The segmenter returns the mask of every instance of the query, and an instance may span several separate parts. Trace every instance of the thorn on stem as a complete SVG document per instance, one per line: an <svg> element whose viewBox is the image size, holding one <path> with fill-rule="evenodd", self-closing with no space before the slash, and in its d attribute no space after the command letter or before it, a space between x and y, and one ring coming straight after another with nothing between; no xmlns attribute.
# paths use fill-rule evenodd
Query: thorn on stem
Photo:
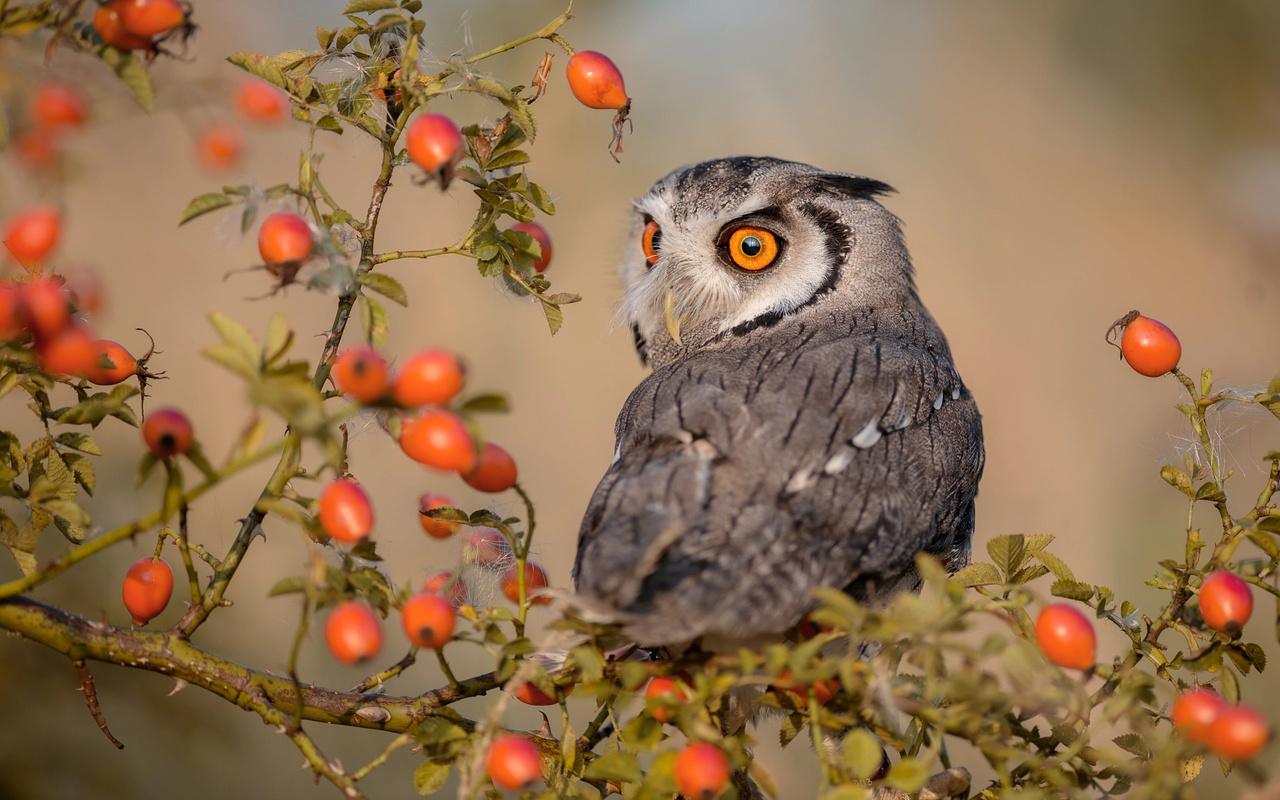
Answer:
<svg viewBox="0 0 1280 800"><path fill-rule="evenodd" d="M101 711L98 701L93 677L88 670L84 660L72 660L82 684L79 690L84 692L86 704L90 712L100 729L112 744L118 749L123 749L124 745L112 735Z"/></svg>

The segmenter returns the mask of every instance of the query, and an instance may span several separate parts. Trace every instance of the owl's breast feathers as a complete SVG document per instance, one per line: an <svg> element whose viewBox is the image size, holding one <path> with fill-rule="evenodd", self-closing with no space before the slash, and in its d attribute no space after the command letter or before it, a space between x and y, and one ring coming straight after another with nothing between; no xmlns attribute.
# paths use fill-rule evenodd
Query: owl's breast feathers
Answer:
<svg viewBox="0 0 1280 800"><path fill-rule="evenodd" d="M739 640L786 630L816 605L808 590L819 586L845 588L869 598L910 574L916 553L931 552L957 569L966 560L973 526L973 504L984 461L980 418L975 403L954 369L944 338L919 308L851 313L847 319L782 325L691 356L653 373L631 394L617 422L618 454L590 501L580 532L574 580L585 607L624 625L627 633L643 644L672 644L708 634Z"/></svg>

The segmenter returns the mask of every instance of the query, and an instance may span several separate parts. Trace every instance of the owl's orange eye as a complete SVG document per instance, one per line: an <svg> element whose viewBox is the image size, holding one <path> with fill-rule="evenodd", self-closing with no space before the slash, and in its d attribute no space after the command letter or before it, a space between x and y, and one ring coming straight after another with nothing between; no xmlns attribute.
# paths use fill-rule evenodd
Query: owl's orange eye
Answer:
<svg viewBox="0 0 1280 800"><path fill-rule="evenodd" d="M657 262L659 256L658 251L661 241L661 230L657 223L653 221L649 221L645 228L642 238L642 245L647 263L651 266Z"/></svg>
<svg viewBox="0 0 1280 800"><path fill-rule="evenodd" d="M772 265L779 253L778 241L772 233L762 228L750 226L742 226L732 231L727 242L728 255L734 264L749 271L759 271Z"/></svg>

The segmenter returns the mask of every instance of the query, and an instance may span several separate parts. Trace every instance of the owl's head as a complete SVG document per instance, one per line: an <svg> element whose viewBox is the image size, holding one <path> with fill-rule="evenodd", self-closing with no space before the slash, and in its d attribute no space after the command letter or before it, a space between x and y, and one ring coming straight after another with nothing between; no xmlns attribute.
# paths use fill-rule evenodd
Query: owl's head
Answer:
<svg viewBox="0 0 1280 800"><path fill-rule="evenodd" d="M647 195L636 201L631 233L620 270L625 290L620 312L633 331L641 358L657 368L695 351L801 314L824 314L833 305L891 307L916 300L911 267L897 218L876 202L876 197L894 190L880 181L770 158L734 157L683 167L657 182Z"/></svg>

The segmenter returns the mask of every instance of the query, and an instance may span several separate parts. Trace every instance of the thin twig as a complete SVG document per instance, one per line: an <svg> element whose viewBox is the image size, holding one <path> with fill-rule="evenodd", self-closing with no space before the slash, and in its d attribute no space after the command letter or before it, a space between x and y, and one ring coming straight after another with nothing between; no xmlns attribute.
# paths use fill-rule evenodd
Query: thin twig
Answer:
<svg viewBox="0 0 1280 800"><path fill-rule="evenodd" d="M109 729L101 710L97 697L94 680L84 660L73 660L73 664L82 683L81 690L84 694L87 707L100 729L112 744L118 749L124 749L124 744L115 738Z"/></svg>

